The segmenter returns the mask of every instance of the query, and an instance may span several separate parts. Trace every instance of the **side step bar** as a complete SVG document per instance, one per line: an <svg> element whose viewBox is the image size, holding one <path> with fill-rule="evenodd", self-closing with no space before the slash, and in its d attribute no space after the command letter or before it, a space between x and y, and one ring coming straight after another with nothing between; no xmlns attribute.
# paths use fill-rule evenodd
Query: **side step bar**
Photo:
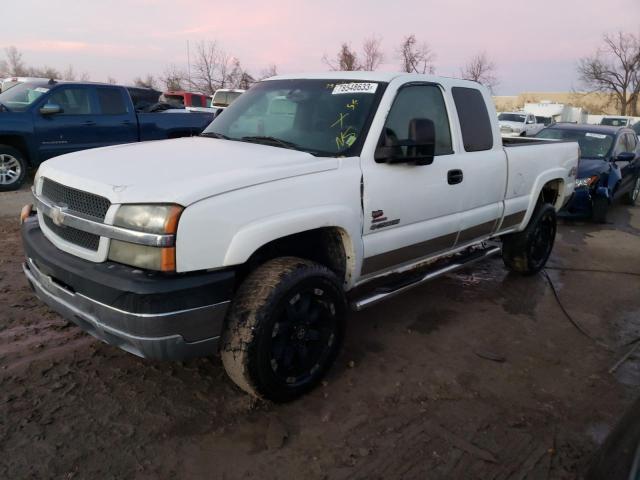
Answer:
<svg viewBox="0 0 640 480"><path fill-rule="evenodd" d="M376 288L365 296L351 302L351 308L357 312L400 294L412 288L431 280L497 254L501 252L501 247L495 246L480 250L476 250L466 255L462 255L454 256L452 261L443 266L436 267L432 270L422 273L418 276L408 281L383 286Z"/></svg>

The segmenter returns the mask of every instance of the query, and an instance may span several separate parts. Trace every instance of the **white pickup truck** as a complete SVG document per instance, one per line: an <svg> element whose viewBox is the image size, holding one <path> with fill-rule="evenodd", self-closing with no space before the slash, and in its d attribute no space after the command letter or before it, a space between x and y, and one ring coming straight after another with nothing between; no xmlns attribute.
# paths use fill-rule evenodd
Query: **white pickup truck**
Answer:
<svg viewBox="0 0 640 480"><path fill-rule="evenodd" d="M504 137L518 137L533 136L545 127L544 123L539 123L535 115L521 112L501 112L498 117L499 124L501 135Z"/></svg>
<svg viewBox="0 0 640 480"><path fill-rule="evenodd" d="M528 275L541 270L551 251L556 233L556 213L573 193L578 155L578 143L515 139L503 145L489 90L474 82L425 75L353 72L275 77L258 83L229 107L198 137L111 147L64 155L43 163L34 180L35 209L28 204L21 214L26 276L40 299L99 339L142 357L173 360L219 353L232 380L251 395L278 401L295 399L318 383L335 359L342 342L348 306L359 311L432 278L501 252L507 268Z"/></svg>

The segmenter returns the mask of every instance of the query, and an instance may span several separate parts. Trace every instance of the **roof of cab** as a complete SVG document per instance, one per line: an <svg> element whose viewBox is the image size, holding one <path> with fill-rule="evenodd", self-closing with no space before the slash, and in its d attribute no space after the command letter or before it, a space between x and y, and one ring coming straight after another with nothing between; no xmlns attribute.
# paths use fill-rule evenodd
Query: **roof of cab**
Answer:
<svg viewBox="0 0 640 480"><path fill-rule="evenodd" d="M320 80L346 80L370 82L384 82L388 83L398 78L406 79L406 81L417 81L437 83L448 82L454 82L461 85L466 84L472 88L477 88L481 85L477 82L455 78L432 75L401 72L357 71L328 71L330 72L290 74L278 75L264 80L276 80L315 79Z"/></svg>

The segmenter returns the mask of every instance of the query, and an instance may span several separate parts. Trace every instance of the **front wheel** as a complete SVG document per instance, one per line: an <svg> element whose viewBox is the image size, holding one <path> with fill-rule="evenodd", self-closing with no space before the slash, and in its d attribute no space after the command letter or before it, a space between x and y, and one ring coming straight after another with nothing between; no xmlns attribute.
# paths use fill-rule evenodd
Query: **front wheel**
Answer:
<svg viewBox="0 0 640 480"><path fill-rule="evenodd" d="M24 157L20 151L12 147L5 145L0 145L0 191L8 191L17 190L23 184L27 174L28 165Z"/></svg>
<svg viewBox="0 0 640 480"><path fill-rule="evenodd" d="M503 236L503 243L502 254L505 265L509 270L525 275L532 275L540 271L546 263L551 253L555 239L557 224L555 208L548 204L540 204L535 210L529 223L524 231Z"/></svg>
<svg viewBox="0 0 640 480"><path fill-rule="evenodd" d="M635 205L639 195L640 195L640 175L638 175L635 180L633 189L629 192L625 193L623 197L623 202L628 205Z"/></svg>
<svg viewBox="0 0 640 480"><path fill-rule="evenodd" d="M253 396L279 402L290 401L309 391L318 384L334 362L340 348L344 333L346 310L346 299L339 280L334 273L320 264L294 257L282 257L267 262L252 272L239 288L229 313L221 345L221 357L228 375L238 386Z"/></svg>

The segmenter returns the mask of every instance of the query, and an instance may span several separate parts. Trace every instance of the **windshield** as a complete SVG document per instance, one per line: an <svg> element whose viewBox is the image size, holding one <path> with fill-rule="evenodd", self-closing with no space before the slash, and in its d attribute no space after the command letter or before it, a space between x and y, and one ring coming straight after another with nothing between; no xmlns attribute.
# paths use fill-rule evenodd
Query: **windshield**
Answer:
<svg viewBox="0 0 640 480"><path fill-rule="evenodd" d="M610 118L603 118L600 123L601 125L614 126L626 126L627 124L627 119L623 118L614 118L608 117Z"/></svg>
<svg viewBox="0 0 640 480"><path fill-rule="evenodd" d="M536 135L537 138L576 141L578 142L581 150L581 158L606 158L614 142L614 136L600 133L572 130L565 130L553 128L543 130Z"/></svg>
<svg viewBox="0 0 640 480"><path fill-rule="evenodd" d="M44 87L40 84L24 83L23 84L17 85L7 90L0 94L0 103L10 111L20 112L25 111L40 97L49 91L49 88Z"/></svg>
<svg viewBox="0 0 640 480"><path fill-rule="evenodd" d="M222 136L229 139L275 144L306 151L313 154L330 156L357 155L366 134L372 114L383 91L382 83L337 80L324 80L296 79L266 81L259 83L243 94L210 125L203 134Z"/></svg>
<svg viewBox="0 0 640 480"><path fill-rule="evenodd" d="M503 113L499 115L498 120L501 121L507 121L524 123L525 121L525 115L517 114L505 113Z"/></svg>

